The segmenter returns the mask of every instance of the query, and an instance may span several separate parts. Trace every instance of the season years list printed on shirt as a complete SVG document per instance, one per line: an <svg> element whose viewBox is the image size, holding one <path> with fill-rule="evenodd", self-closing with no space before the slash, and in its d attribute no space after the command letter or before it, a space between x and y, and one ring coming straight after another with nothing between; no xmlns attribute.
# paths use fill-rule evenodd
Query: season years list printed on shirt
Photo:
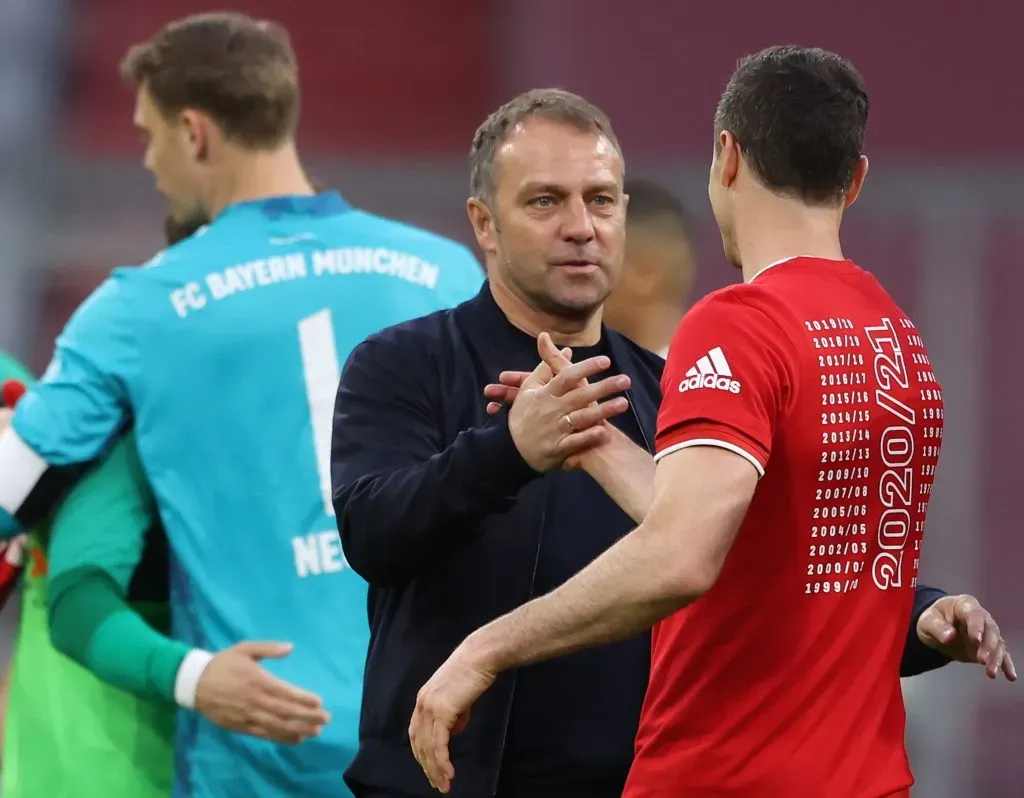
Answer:
<svg viewBox="0 0 1024 798"><path fill-rule="evenodd" d="M846 593L857 589L864 569L868 546L868 500L871 490L871 440L870 429L872 401L863 335L849 318L825 318L805 321L804 326L817 357L820 386L820 459L811 514L805 589L807 595Z"/></svg>
<svg viewBox="0 0 1024 798"><path fill-rule="evenodd" d="M910 388L917 393L917 413L896 414L897 420L914 422L909 426L917 428L912 449L899 459L899 464L885 462L904 472L906 485L899 484L901 490L883 492L883 501L898 511L898 501L886 501L887 497L903 499L902 493L908 494L909 501L905 501L907 512L913 515L913 529L899 517L885 529L880 524L879 539L883 549L896 550L898 569L892 568L897 577L891 586L898 587L908 580L911 587L917 586L922 538L924 532L925 516L931 496L943 437L944 407L942 392L922 339L912 321L903 317L894 326L896 337L903 339L903 361L906 365L907 378ZM883 457L889 461L888 452L883 449Z"/></svg>

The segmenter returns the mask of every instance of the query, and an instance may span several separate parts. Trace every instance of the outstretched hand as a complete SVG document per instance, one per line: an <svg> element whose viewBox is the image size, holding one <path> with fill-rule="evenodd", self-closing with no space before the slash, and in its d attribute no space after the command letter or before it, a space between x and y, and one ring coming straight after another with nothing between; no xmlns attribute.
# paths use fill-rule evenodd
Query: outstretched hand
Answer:
<svg viewBox="0 0 1024 798"><path fill-rule="evenodd" d="M920 616L917 625L917 633L920 641L955 661L982 664L989 679L996 679L1001 672L1008 681L1016 681L1017 677L1013 661L997 624L992 616L974 596L964 594L940 598Z"/></svg>

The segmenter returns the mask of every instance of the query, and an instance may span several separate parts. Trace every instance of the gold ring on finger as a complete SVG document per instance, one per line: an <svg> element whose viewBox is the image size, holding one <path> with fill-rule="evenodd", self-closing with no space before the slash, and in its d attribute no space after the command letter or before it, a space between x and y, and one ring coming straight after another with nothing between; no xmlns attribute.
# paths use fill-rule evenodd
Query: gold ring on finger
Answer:
<svg viewBox="0 0 1024 798"><path fill-rule="evenodd" d="M564 416L564 420L569 431L569 434L575 433L576 429L571 418L571 414L567 414Z"/></svg>

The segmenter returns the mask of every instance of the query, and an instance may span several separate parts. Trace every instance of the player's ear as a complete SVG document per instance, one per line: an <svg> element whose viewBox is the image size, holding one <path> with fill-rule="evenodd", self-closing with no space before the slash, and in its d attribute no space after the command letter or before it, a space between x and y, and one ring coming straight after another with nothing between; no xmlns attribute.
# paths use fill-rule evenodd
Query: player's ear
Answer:
<svg viewBox="0 0 1024 798"><path fill-rule="evenodd" d="M853 178L850 189L847 191L844 203L844 209L850 207L857 199L862 188L868 172L869 166L869 162L867 156L861 155L855 168Z"/></svg>
<svg viewBox="0 0 1024 798"><path fill-rule="evenodd" d="M198 161L203 161L208 157L212 122L203 114L194 110L187 109L181 112L181 123L187 135L189 148L194 159Z"/></svg>
<svg viewBox="0 0 1024 798"><path fill-rule="evenodd" d="M478 244L482 252L486 254L494 254L497 249L496 224L492 213L484 201L476 197L472 197L467 200L467 212Z"/></svg>
<svg viewBox="0 0 1024 798"><path fill-rule="evenodd" d="M722 188L730 188L738 176L742 154L738 143L731 132L724 130L718 136L716 156L718 179Z"/></svg>

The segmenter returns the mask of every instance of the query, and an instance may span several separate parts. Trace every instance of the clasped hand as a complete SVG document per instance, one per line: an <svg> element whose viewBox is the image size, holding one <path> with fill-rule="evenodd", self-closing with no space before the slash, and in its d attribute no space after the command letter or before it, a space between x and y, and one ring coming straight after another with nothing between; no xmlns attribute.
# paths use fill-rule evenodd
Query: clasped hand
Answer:
<svg viewBox="0 0 1024 798"><path fill-rule="evenodd" d="M591 384L590 379L599 375L612 365L609 357L599 356L576 363L570 363L571 350L559 350L546 332L538 337L538 352L542 361L529 375L518 372L502 372L499 384L487 385L484 395L493 400L488 406L488 413L498 412L501 403L510 404L509 427L513 439L522 457L536 471L545 472L562 466L566 460L604 442L608 434L604 421L628 410L628 399L619 395L630 387L630 378L625 375L609 376Z"/></svg>

